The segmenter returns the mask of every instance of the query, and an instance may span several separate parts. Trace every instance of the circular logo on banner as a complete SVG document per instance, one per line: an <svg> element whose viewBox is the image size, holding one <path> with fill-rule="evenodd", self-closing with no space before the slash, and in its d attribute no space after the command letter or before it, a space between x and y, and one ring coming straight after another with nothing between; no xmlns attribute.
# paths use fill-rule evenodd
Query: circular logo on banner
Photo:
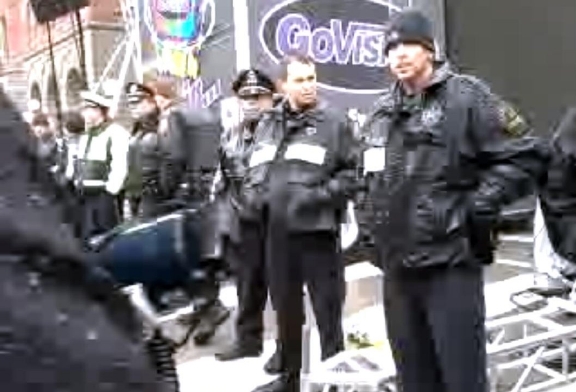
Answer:
<svg viewBox="0 0 576 392"><path fill-rule="evenodd" d="M401 7L384 0L341 0L337 2L333 0L285 0L270 9L264 16L259 27L259 37L262 48L272 61L278 63L286 53L295 51L308 54L316 63L318 72L318 80L321 87L341 92L361 94L373 94L384 90L386 81L384 68L386 64L384 50L384 26L394 13L401 11Z"/></svg>

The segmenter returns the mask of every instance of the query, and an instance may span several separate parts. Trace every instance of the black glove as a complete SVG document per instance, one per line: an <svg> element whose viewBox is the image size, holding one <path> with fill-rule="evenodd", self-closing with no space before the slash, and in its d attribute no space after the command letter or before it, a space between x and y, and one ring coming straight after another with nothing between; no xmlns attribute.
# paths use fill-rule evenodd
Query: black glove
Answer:
<svg viewBox="0 0 576 392"><path fill-rule="evenodd" d="M496 245L496 234L495 232L499 215L499 211L491 206L478 202L471 202L469 218L470 222L470 240L473 254L477 260L484 264L492 264Z"/></svg>

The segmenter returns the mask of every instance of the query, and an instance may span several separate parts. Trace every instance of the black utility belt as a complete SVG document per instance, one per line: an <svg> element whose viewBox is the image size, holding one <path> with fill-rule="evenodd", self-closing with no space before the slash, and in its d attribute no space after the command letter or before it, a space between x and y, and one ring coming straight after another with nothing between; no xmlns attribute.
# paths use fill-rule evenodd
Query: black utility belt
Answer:
<svg viewBox="0 0 576 392"><path fill-rule="evenodd" d="M107 192L105 186L84 186L80 185L79 187L78 185L78 191L83 195L89 195L89 196L102 194Z"/></svg>

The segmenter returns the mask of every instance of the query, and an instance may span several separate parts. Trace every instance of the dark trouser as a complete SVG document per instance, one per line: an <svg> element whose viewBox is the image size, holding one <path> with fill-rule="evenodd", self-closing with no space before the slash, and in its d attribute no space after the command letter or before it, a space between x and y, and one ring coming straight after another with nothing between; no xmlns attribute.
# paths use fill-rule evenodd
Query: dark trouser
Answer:
<svg viewBox="0 0 576 392"><path fill-rule="evenodd" d="M236 322L236 333L238 344L253 347L262 347L264 330L263 315L267 299L268 289L265 266L265 241L264 228L261 224L249 222L241 225L241 239L238 245L228 240L227 247L227 259L231 266L236 281L238 301L238 310Z"/></svg>
<svg viewBox="0 0 576 392"><path fill-rule="evenodd" d="M82 230L81 205L79 196L77 194L75 189L72 184L66 184L63 188L62 192L62 196L64 205L63 219L65 223L69 225L72 229L76 238L82 238Z"/></svg>
<svg viewBox="0 0 576 392"><path fill-rule="evenodd" d="M386 274L384 280L384 302L388 336L397 369L400 391L405 392L487 392L485 320L485 308L483 290L483 276L481 267L462 267L438 268L419 271L418 275L410 275Z"/></svg>
<svg viewBox="0 0 576 392"><path fill-rule="evenodd" d="M115 201L117 210L117 214L119 218L120 221L124 221L126 217L124 215L124 202L126 198L126 192L122 189L115 197Z"/></svg>
<svg viewBox="0 0 576 392"><path fill-rule="evenodd" d="M154 218L162 213L162 203L161 199L152 195L142 195L140 199L139 206L139 212L138 216L145 218Z"/></svg>
<svg viewBox="0 0 576 392"><path fill-rule="evenodd" d="M289 373L299 373L301 366L302 330L304 318L303 295L303 283L307 286L319 332L323 359L328 358L343 350L344 344L342 325L342 309L345 296L345 287L343 263L337 244L337 236L332 233L315 233L282 235L279 231L271 230L267 236L266 256L271 298L276 312L278 328L278 340L283 363Z"/></svg>
<svg viewBox="0 0 576 392"><path fill-rule="evenodd" d="M141 196L135 196L132 195L128 196L128 202L130 211L130 215L132 219L138 217L140 213L140 207L142 199Z"/></svg>
<svg viewBox="0 0 576 392"><path fill-rule="evenodd" d="M108 193L104 190L95 190L91 189L85 191L81 198L80 206L81 216L81 226L82 238L85 240L93 236L104 233L112 229L119 224L119 219L115 196Z"/></svg>
<svg viewBox="0 0 576 392"><path fill-rule="evenodd" d="M147 290L154 303L161 304L160 300L164 294L175 289L182 290L199 308L208 308L215 305L221 305L219 298L220 290L220 281L218 277L218 268L220 264L219 260L214 260L203 258L196 260L196 252L186 252L180 261L185 264L182 269L189 269L187 276L183 275L181 283L178 287L159 285L148 285ZM140 217L147 219L151 219L164 216L170 213L162 203L161 199L152 195L142 195L140 206ZM198 235L205 235L204 231L199 233L201 226L196 223L200 218L196 215L186 215L186 222L183 228L184 232L182 232L183 238L187 245L194 249L201 244L196 243ZM178 250L179 246L176 243L169 245ZM173 241L178 241L180 237L177 235ZM188 261L186 257L194 257ZM203 276L199 278L198 273Z"/></svg>

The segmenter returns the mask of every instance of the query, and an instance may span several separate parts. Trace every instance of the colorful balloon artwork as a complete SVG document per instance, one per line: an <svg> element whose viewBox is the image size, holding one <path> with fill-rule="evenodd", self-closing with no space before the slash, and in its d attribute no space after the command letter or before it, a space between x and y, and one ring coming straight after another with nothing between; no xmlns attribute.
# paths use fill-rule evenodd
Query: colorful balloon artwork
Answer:
<svg viewBox="0 0 576 392"><path fill-rule="evenodd" d="M199 60L199 53L206 39L213 33L215 17L215 7L214 0L145 0L144 11L144 20L156 51L156 66L160 72L183 78L197 79L200 73Z"/></svg>

